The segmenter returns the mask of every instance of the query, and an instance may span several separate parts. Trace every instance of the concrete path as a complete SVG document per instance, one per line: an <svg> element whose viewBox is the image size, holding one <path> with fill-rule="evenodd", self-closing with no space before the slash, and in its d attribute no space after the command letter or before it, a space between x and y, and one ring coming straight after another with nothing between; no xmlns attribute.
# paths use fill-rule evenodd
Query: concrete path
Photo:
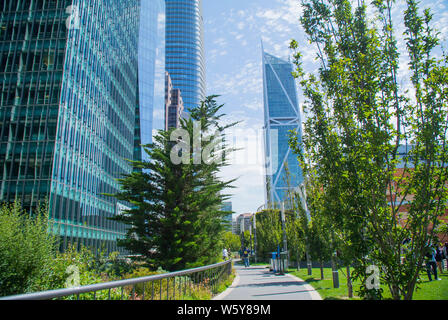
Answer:
<svg viewBox="0 0 448 320"><path fill-rule="evenodd" d="M282 275L276 275L264 266L252 266L248 268L238 264L234 265L237 275L232 285L222 293L214 298L214 300L322 300L320 296L313 287L297 277L288 274Z"/></svg>

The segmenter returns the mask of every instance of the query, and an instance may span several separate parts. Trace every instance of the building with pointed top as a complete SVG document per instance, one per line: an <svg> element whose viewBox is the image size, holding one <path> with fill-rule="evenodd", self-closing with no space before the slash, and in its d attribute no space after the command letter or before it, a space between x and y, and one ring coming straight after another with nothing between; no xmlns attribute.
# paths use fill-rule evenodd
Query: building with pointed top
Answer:
<svg viewBox="0 0 448 320"><path fill-rule="evenodd" d="M297 156L293 153L288 143L290 130L297 130L300 140L302 135L301 124L301 119L295 82L295 80L292 75L293 67L291 63L267 53L263 51L263 81L264 103L264 127L265 173L265 198L266 204L275 207L280 207L280 203L288 198L288 193L298 187L303 181L303 175L302 170L297 160Z"/></svg>

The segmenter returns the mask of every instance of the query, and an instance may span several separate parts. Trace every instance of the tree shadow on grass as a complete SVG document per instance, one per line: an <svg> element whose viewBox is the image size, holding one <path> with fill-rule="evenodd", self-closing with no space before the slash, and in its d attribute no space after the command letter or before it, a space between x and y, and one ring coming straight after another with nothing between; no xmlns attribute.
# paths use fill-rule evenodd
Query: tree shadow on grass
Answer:
<svg viewBox="0 0 448 320"><path fill-rule="evenodd" d="M317 282L324 280L326 279L324 278L325 279L321 279L319 278L320 279L315 278L308 278L303 280L308 283Z"/></svg>

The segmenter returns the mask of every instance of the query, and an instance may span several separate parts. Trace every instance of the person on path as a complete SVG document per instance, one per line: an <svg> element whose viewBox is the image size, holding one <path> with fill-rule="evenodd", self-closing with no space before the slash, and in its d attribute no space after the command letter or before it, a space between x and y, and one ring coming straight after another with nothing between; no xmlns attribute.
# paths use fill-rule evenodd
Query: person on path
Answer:
<svg viewBox="0 0 448 320"><path fill-rule="evenodd" d="M437 265L438 269L439 267L440 274L443 274L443 269L442 265L443 259L443 251L441 243L439 247L438 245L436 248L436 253L435 257Z"/></svg>
<svg viewBox="0 0 448 320"><path fill-rule="evenodd" d="M446 266L446 270L448 270L448 242L445 242L445 245L443 247L443 254L445 261Z"/></svg>
<svg viewBox="0 0 448 320"><path fill-rule="evenodd" d="M227 261L228 256L228 252L226 248L224 248L222 253L223 257L224 262L226 259Z"/></svg>
<svg viewBox="0 0 448 320"><path fill-rule="evenodd" d="M442 280L437 277L437 266L435 257L436 253L436 250L430 246L429 246L425 248L427 250L425 255L426 261L426 267L429 281L432 281L431 272L431 268L433 274L434 272L435 280Z"/></svg>
<svg viewBox="0 0 448 320"><path fill-rule="evenodd" d="M250 252L248 248L247 247L243 250L242 255L245 267L249 267L250 266L249 261L249 252Z"/></svg>

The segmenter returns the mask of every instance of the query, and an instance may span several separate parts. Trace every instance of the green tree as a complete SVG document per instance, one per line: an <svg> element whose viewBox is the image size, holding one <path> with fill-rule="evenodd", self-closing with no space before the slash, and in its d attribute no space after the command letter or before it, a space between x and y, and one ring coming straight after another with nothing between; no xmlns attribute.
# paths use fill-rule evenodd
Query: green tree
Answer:
<svg viewBox="0 0 448 320"><path fill-rule="evenodd" d="M421 270L426 246L446 209L447 197L447 115L448 56L444 55L438 60L434 58L433 49L438 45L438 36L431 27L431 15L428 9L421 14L414 0L407 0L407 9L404 13L405 31L405 43L409 54L410 78L414 93L400 89L398 77L398 52L391 13L394 2L390 0L376 0L372 2L372 19L368 19L366 14L367 6L364 1L359 1L357 7L347 0L314 0L301 2L304 10L300 20L310 42L315 45L320 66L318 74L306 74L303 69L298 43L293 40L290 47L295 50L296 76L300 78L306 100L305 109L310 115L305 126L302 147L295 136L291 137L291 145L299 157L305 172L312 170L318 174L318 180L324 191L325 210L335 230L345 242L346 256L351 257L355 267L354 277L361 279L360 295L372 298L381 297L381 292L367 284L367 265L376 264L381 271L381 280L387 283L393 299L411 299ZM403 144L409 147L406 155L400 155L400 148ZM403 242L407 239L412 239L404 251ZM402 263L402 253L406 257Z"/></svg>
<svg viewBox="0 0 448 320"><path fill-rule="evenodd" d="M440 239L442 243L444 243L448 241L448 223L444 221L440 223L440 224L436 230L437 234L438 234Z"/></svg>
<svg viewBox="0 0 448 320"><path fill-rule="evenodd" d="M229 249L234 252L239 250L241 246L241 243L240 238L238 235L234 234L230 231L228 231L223 234L223 244L225 248Z"/></svg>
<svg viewBox="0 0 448 320"><path fill-rule="evenodd" d="M31 217L21 206L18 201L12 204L3 204L0 208L0 295L5 296L32 292L35 284L39 279L45 275L44 271L49 268L57 251L57 242L55 236L48 232L50 225L49 226L48 211L46 205L40 205Z"/></svg>
<svg viewBox="0 0 448 320"><path fill-rule="evenodd" d="M257 255L263 259L266 259L270 257L270 253L277 250L277 245L281 245L282 241L282 235L281 222L280 211L275 209L267 209L257 213L256 223L257 229Z"/></svg>
<svg viewBox="0 0 448 320"><path fill-rule="evenodd" d="M310 254L312 259L320 263L321 269L321 276L323 273L323 263L329 261L332 257L332 255L335 250L336 245L334 242L333 229L331 223L324 212L325 208L322 197L323 193L320 187L314 179L308 179L306 186L308 207L310 212L310 221L308 231L308 237L310 244Z"/></svg>
<svg viewBox="0 0 448 320"><path fill-rule="evenodd" d="M171 271L203 265L218 261L221 251L219 239L224 231L223 219L227 213L220 210L222 202L228 199L228 195L222 193L223 189L230 188L233 181L221 181L217 176L221 168L227 165L227 154L233 150L226 143L224 130L236 124L221 125L224 114L220 114L220 110L223 106L216 103L215 96L209 96L200 105L190 110L190 117L181 121L181 130L159 131L154 138L154 143L143 148L151 160L132 162L138 170L119 180L122 186L122 191L114 196L120 200L129 203L131 208L114 218L129 226L126 238L118 243L137 255L153 269L161 268Z"/></svg>
<svg viewBox="0 0 448 320"><path fill-rule="evenodd" d="M253 237L253 236L249 230L245 230L244 232L240 234L239 238L240 246L239 246L241 249L241 246L245 248L246 247L250 249L252 247L254 238Z"/></svg>
<svg viewBox="0 0 448 320"><path fill-rule="evenodd" d="M287 238L288 249L290 257L289 257L291 261L296 261L298 265L301 259L305 252L305 235L303 227L303 223L298 215L294 212L290 212L290 214L286 214L286 223L285 223ZM288 211L285 212L288 213Z"/></svg>

